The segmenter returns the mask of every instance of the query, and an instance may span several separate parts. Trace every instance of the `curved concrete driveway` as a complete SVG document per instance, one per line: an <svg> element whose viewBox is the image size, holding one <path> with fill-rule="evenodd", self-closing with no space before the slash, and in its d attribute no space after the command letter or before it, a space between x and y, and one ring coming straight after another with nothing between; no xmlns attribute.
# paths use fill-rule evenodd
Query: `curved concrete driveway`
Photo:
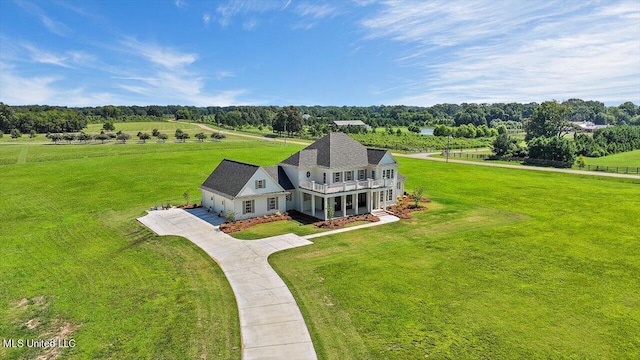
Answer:
<svg viewBox="0 0 640 360"><path fill-rule="evenodd" d="M137 220L159 235L175 235L185 237L204 250L214 259L224 272L235 294L241 323L242 350L242 359L318 359L306 325L294 298L283 281L268 263L266 258L272 253L291 248L312 244L313 243L294 234L289 234L257 240L244 241L235 239L219 230L211 224L181 209L171 209L150 212Z"/></svg>

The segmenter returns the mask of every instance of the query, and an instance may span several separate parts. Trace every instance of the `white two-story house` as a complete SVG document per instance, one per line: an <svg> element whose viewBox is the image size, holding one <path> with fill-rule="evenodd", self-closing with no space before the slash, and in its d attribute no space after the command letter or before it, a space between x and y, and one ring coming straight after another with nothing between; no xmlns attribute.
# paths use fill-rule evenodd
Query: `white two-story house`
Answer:
<svg viewBox="0 0 640 360"><path fill-rule="evenodd" d="M320 219L327 219L330 214L329 209L333 209L333 218L367 213L394 204L397 196L404 194L404 177L397 172L398 165L391 153L385 150L369 149L342 132L335 132L327 135L286 159L276 166L264 167L227 160L223 160L202 185L202 205L214 213L226 213L233 210L236 219L243 219L292 210L296 210Z"/></svg>

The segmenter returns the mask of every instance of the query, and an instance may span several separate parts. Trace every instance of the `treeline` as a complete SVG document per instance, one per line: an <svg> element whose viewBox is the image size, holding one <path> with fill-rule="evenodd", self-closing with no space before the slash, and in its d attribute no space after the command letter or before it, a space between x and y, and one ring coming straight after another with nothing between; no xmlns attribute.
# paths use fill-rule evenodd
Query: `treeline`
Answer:
<svg viewBox="0 0 640 360"><path fill-rule="evenodd" d="M6 133L14 127L26 133L32 129L48 128L54 131L61 126L67 126L68 132L84 122L125 121L151 120L164 117L202 122L212 122L231 127L253 126L272 127L275 119L284 108L275 106L259 106L201 107L172 105L160 106L156 105L146 106L106 106L73 108L37 105L8 107L3 104L0 110L0 129ZM472 124L476 127L483 125L494 128L501 124L511 128L522 128L521 124L531 117L540 104L536 103L521 104L517 103L473 104L440 104L429 107L405 106L387 106L383 105L363 107L351 106L300 106L293 108L301 116L305 126L321 131L324 126L335 120L361 120L373 127L404 126L433 126L437 125L456 126ZM606 107L602 102L571 99L561 103L570 109L566 120L573 121L588 121L597 124L628 125L640 125L640 108L631 102L626 102L618 106ZM41 118L40 113L46 113Z"/></svg>
<svg viewBox="0 0 640 360"><path fill-rule="evenodd" d="M634 126L617 126L596 130L592 136L585 134L574 134L574 141L577 155L581 155L589 157L598 157L612 154L640 149L640 127Z"/></svg>

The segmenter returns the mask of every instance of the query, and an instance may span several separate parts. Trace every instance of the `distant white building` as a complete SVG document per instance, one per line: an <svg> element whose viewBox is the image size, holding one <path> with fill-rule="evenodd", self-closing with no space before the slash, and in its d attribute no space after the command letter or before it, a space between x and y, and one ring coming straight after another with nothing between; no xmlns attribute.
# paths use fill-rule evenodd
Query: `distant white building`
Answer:
<svg viewBox="0 0 640 360"><path fill-rule="evenodd" d="M333 121L332 124L337 127L352 126L364 127L368 129L371 127L367 125L367 124L360 120L345 120L343 121Z"/></svg>
<svg viewBox="0 0 640 360"><path fill-rule="evenodd" d="M571 122L576 128L578 132L592 132L596 130L606 128L612 125L597 125L592 122L589 122L585 121L583 122Z"/></svg>
<svg viewBox="0 0 640 360"><path fill-rule="evenodd" d="M320 219L327 219L327 208L334 208L334 217L340 217L368 213L395 203L396 197L403 194L405 178L397 172L398 163L388 150L369 149L342 132L334 132L327 135L286 159L276 166L264 167L224 159L200 187L202 191L202 206L215 213L225 213L233 211L237 220L261 216L289 210L296 210Z"/></svg>

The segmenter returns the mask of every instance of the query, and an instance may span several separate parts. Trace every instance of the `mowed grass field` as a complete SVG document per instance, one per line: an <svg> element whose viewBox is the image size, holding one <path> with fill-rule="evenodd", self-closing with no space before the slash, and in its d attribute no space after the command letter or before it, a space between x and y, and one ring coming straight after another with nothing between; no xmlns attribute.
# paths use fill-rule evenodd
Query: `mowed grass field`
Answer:
<svg viewBox="0 0 640 360"><path fill-rule="evenodd" d="M314 239L315 244L272 255L270 261L289 285L303 312L321 359L554 359L563 358L590 359L638 359L640 353L640 181L469 166L400 158L400 172L408 177L407 188L422 184L433 201L428 211L416 213L414 219L369 229Z"/></svg>
<svg viewBox="0 0 640 360"><path fill-rule="evenodd" d="M640 167L640 150L633 150L635 151L624 152L597 158L584 158L587 165L596 165L614 167Z"/></svg>
<svg viewBox="0 0 640 360"><path fill-rule="evenodd" d="M179 358L240 359L241 343L235 298L225 277L212 259L186 239L175 237L159 237L135 221L152 205L183 203L182 193L189 190L194 200L199 198L197 187L204 180L223 157L271 163L300 148L252 141L224 141L217 143L95 145L1 145L0 151L0 190L0 333L4 339L50 339L58 334L75 340L76 348L61 351L63 356L84 359L113 358ZM0 347L0 359L33 358L46 354L35 348L12 349Z"/></svg>
<svg viewBox="0 0 640 360"><path fill-rule="evenodd" d="M301 308L321 359L528 358L636 358L640 356L640 246L640 181L479 167L400 158L400 172L408 177L407 189L422 184L433 201L428 211L416 213L413 220L314 239L314 245L290 250L270 256L270 261L286 281ZM0 332L4 338L49 338L63 328L77 345L61 354L76 358L239 358L241 345L235 300L225 277L213 261L185 238L156 236L135 221L148 207L166 202L181 203L184 190L199 198L197 187L224 157L270 166L298 150L301 146L239 140L216 143L96 145L1 145L0 153L0 219ZM37 357L38 349L0 349L0 358Z"/></svg>

